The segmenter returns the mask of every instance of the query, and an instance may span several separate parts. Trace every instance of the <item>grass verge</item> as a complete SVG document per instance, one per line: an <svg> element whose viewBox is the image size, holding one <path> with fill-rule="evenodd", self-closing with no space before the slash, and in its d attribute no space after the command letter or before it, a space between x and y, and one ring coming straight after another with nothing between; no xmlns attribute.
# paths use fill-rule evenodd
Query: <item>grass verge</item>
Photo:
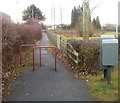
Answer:
<svg viewBox="0 0 120 103"><path fill-rule="evenodd" d="M18 74L20 74L23 70L31 67L31 66L28 65L28 66L21 67L15 70L17 71L14 71Z"/></svg>
<svg viewBox="0 0 120 103"><path fill-rule="evenodd" d="M101 35L116 35L116 32L107 32L103 34Z"/></svg>
<svg viewBox="0 0 120 103"><path fill-rule="evenodd" d="M83 37L69 37L61 36L62 38L62 40L66 41L70 39L81 40L83 40ZM89 39L93 39L98 38L100 37L89 37Z"/></svg>
<svg viewBox="0 0 120 103"><path fill-rule="evenodd" d="M79 77L81 78L85 78L89 86L90 92L91 93L93 97L95 97L97 101L118 101L118 69L116 69L112 71L112 82L111 84L107 84L104 80L103 77L103 73L100 73L102 74L96 76L94 75L95 76L91 75L83 77Z"/></svg>
<svg viewBox="0 0 120 103"><path fill-rule="evenodd" d="M100 72L99 75L92 75L84 76L80 76L80 79L86 79L88 86L89 84L90 94L93 95L94 99L95 97L97 101L118 101L118 68L117 68L113 70L112 73L112 83L109 85L104 81L103 76L103 72ZM67 40L68 37L63 37L61 38ZM52 41L50 44L52 45ZM66 59L67 63L68 63L68 62Z"/></svg>

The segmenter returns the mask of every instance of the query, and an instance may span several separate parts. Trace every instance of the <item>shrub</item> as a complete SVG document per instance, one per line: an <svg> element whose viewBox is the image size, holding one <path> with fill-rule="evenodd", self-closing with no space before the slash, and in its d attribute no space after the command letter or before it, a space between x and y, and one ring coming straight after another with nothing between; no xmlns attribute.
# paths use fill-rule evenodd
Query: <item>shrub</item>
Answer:
<svg viewBox="0 0 120 103"><path fill-rule="evenodd" d="M87 73L92 74L96 74L99 70L99 60L100 48L99 39L82 40L72 40L72 39L68 41L79 54L79 57L80 61L78 65L78 68L80 72L84 72L84 74L89 74Z"/></svg>
<svg viewBox="0 0 120 103"><path fill-rule="evenodd" d="M9 85L9 83L12 79L13 76L14 78L15 72L14 73L15 69L19 66L19 50L20 44L24 44L35 43L36 40L40 40L42 35L41 31L41 27L40 25L35 23L33 24L14 24L13 22L5 20L4 18L2 21L2 67L3 81L2 81L4 86L3 87L3 97L6 89L7 91L7 89Z"/></svg>

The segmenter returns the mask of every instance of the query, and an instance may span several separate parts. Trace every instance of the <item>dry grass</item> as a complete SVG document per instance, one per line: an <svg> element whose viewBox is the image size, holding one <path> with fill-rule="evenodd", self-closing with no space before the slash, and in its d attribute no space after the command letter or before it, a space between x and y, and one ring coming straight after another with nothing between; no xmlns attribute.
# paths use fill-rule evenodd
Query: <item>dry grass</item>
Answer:
<svg viewBox="0 0 120 103"><path fill-rule="evenodd" d="M53 33L67 37L79 37L79 33L73 30L68 30L70 31L56 31Z"/></svg>

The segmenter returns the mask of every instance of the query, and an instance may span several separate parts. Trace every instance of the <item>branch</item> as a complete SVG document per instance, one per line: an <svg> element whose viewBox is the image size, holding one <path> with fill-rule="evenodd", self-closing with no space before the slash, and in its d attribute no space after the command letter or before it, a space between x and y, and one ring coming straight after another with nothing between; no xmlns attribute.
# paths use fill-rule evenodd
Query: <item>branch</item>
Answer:
<svg viewBox="0 0 120 103"><path fill-rule="evenodd" d="M97 4L91 9L90 14L99 6L105 1L103 1Z"/></svg>

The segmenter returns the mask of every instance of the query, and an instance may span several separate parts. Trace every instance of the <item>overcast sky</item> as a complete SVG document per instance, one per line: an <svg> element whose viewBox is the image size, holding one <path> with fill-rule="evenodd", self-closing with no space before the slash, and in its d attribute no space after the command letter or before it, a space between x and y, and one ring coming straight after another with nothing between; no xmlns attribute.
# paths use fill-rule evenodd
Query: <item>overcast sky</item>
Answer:
<svg viewBox="0 0 120 103"><path fill-rule="evenodd" d="M21 21L22 17L22 11L32 4L34 4L42 11L46 18L45 24L53 24L53 16L51 19L51 8L52 10L55 5L55 20L56 24L60 24L61 22L61 17L60 8L62 8L62 18L63 18L62 22L65 24L70 24L71 22L71 12L73 7L78 5L82 6L82 0L0 0L0 11L4 12L10 15L12 19L12 20L16 21L18 18L18 21ZM120 1L120 0L90 0L90 7L91 9L95 7L96 5L100 5L92 12L92 19L97 16L99 16L102 25L109 23L117 24L118 14L118 1Z"/></svg>

